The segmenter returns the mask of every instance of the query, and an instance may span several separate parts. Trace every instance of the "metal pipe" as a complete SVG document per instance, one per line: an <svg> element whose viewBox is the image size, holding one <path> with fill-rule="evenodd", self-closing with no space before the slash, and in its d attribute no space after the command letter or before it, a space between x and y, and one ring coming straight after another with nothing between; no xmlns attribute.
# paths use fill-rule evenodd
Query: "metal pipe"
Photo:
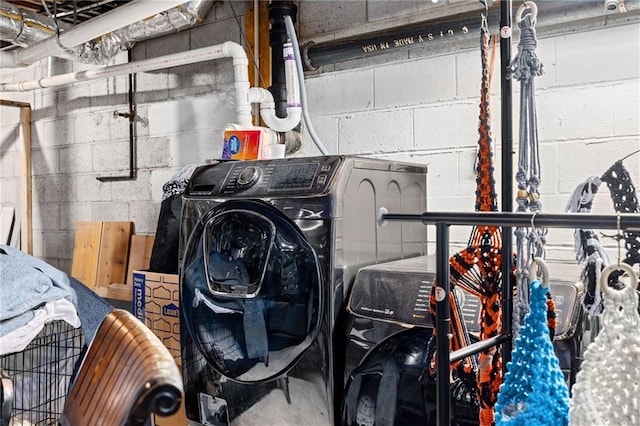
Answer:
<svg viewBox="0 0 640 426"><path fill-rule="evenodd" d="M480 28L480 21L477 10L473 12L437 20L424 22L390 30L366 34L352 38L315 44L311 42L303 46L303 55L307 69L313 70L325 65L376 56L393 51L404 50L421 46L425 47L446 41L475 38ZM489 14L495 19L489 18L488 22L497 22L497 12L491 10ZM493 30L497 32L497 25Z"/></svg>
<svg viewBox="0 0 640 426"><path fill-rule="evenodd" d="M102 182L135 180L137 171L136 162L137 144L136 125L135 121L137 113L137 108L134 99L134 94L137 90L137 81L136 74L132 73L128 75L128 99L129 109L127 113L122 113L114 112L114 118L121 116L128 118L129 132L129 171L128 175L120 176L102 176L95 178ZM131 61L131 49L128 52L128 60Z"/></svg>
<svg viewBox="0 0 640 426"><path fill-rule="evenodd" d="M129 2L100 16L99 18L84 22L56 36L52 36L34 45L12 52L12 62L4 61L8 58L3 58L2 66L6 67L10 66L19 67L27 66L49 56L65 55L69 50L76 46L130 24L144 19L183 3L184 0L149 1L139 0Z"/></svg>
<svg viewBox="0 0 640 426"><path fill-rule="evenodd" d="M273 96L275 103L276 117L283 118L287 116L287 93L285 69L285 55L283 52L283 45L288 42L288 37L284 17L289 15L294 22L294 24L297 11L297 6L291 2L285 1L275 1L268 5L268 14L271 25L269 32L269 39L271 50L272 59L271 64L271 79L272 83L269 89Z"/></svg>
<svg viewBox="0 0 640 426"><path fill-rule="evenodd" d="M498 212L474 212L470 213L456 212L427 212L420 214L408 214L386 213L380 215L381 221L417 221L428 224L443 222L449 225L457 225L470 226L479 225L521 227L531 227L533 222L534 227L571 228L618 229L618 224L620 229L635 230L640 230L640 214L634 213L628 213L616 215L610 215L575 213L550 214L546 213Z"/></svg>
<svg viewBox="0 0 640 426"><path fill-rule="evenodd" d="M511 335L507 334L502 334L477 342L465 347L450 353L450 363L456 362L475 354L495 346L504 342L511 339Z"/></svg>
<svg viewBox="0 0 640 426"><path fill-rule="evenodd" d="M436 400L437 408L437 425L442 426L450 426L451 409L450 392L450 375L449 371L450 359L449 346L450 332L450 287L449 283L450 271L448 242L449 238L449 226L443 222L436 222L436 241L444 243L438 245L436 251L436 281L437 285L435 289L436 307L436 345L438 349L436 353L436 376L437 396Z"/></svg>

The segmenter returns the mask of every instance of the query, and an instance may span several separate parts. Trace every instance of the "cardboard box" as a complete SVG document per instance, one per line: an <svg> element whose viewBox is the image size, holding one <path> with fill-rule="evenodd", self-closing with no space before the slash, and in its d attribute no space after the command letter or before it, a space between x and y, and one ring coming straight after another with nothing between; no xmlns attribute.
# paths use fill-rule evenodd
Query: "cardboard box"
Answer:
<svg viewBox="0 0 640 426"><path fill-rule="evenodd" d="M134 315L146 324L161 340L173 355L177 364L181 365L180 345L179 304L179 275L157 273L146 271L133 271L133 291L132 306Z"/></svg>

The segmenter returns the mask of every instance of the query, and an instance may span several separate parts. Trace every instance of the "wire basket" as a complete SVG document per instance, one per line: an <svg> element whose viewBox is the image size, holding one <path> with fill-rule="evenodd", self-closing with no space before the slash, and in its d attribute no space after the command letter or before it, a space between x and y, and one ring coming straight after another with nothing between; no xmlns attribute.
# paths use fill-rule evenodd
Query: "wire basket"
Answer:
<svg viewBox="0 0 640 426"><path fill-rule="evenodd" d="M84 338L81 328L74 328L64 321L54 321L45 325L43 329L29 344L23 351L0 356L0 368L9 376L13 386L14 398L10 426L25 425L58 425L70 385L84 346Z"/></svg>

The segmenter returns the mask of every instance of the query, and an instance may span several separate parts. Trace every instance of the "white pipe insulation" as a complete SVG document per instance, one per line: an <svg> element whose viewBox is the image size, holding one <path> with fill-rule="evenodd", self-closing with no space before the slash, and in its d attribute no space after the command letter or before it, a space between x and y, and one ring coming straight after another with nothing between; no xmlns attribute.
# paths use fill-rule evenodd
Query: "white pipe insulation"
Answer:
<svg viewBox="0 0 640 426"><path fill-rule="evenodd" d="M8 52L0 50L0 67L21 67L28 66L46 57L64 55L67 49L71 49L78 45L128 25L145 19L185 2L185 0L165 0L159 1L135 0L124 4L102 15L97 19L93 19L80 24L59 34L59 36L52 36L32 46Z"/></svg>
<svg viewBox="0 0 640 426"><path fill-rule="evenodd" d="M275 131L282 132L291 130L299 123L301 115L299 86L296 69L285 62L287 97L287 117L281 119L275 115L275 105L272 94L268 90L259 88L250 88L248 76L248 59L245 51L242 46L234 42L228 41L221 44L159 57L122 64L48 77L37 80L25 81L14 83L0 83L0 93L26 91L42 88L57 87L79 82L128 74L151 71L211 60L231 57L233 61L235 82L237 123L245 128L252 128L251 103L261 103L261 116L265 123ZM285 58L293 55L293 49L288 52L285 48Z"/></svg>

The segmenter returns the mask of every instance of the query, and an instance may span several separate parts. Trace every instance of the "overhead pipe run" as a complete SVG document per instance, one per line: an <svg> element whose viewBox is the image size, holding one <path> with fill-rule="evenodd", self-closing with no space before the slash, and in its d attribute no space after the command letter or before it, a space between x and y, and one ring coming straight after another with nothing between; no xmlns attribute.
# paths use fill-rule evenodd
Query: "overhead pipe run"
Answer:
<svg viewBox="0 0 640 426"><path fill-rule="evenodd" d="M250 88L248 77L248 60L245 50L235 42L228 41L221 44L144 60L71 73L34 80L0 84L0 92L18 92L44 88L59 87L78 82L111 77L120 75L151 71L222 58L233 58L236 96L236 111L238 123L245 127L252 127L251 103L259 103L264 104L261 109L262 117L266 124L274 130L284 132L292 129L299 122L301 113L299 104L300 100L295 98L299 92L296 73L294 67L288 67L290 75L287 80L291 86L288 90L292 97L291 104L287 109L287 118L276 118L273 97L266 89Z"/></svg>
<svg viewBox="0 0 640 426"><path fill-rule="evenodd" d="M429 46L446 40L451 41L464 38L476 37L480 27L480 20L477 12L447 18L403 27L391 30L367 34L357 37L317 44L311 41L302 47L302 53L306 69L315 70L322 66L341 62L366 58L376 56L390 52L423 46ZM497 14L493 8L489 13L488 23L497 23ZM495 34L497 25L490 31Z"/></svg>
<svg viewBox="0 0 640 426"><path fill-rule="evenodd" d="M97 18L87 21L57 35L48 38L31 46L7 52L0 50L0 67L26 67L48 56L72 55L72 48L108 33L112 32L129 24L143 20L185 2L181 0L170 0L156 1L134 0L108 12Z"/></svg>
<svg viewBox="0 0 640 426"><path fill-rule="evenodd" d="M135 22L95 39L89 40L62 53L62 57L84 63L100 65L105 64L118 53L131 48L134 43L148 39L179 31L192 26L201 21L212 5L211 0L193 0L157 14L144 20ZM69 29L69 25L58 23L52 18L21 9L7 2L0 2L0 40L6 41L21 47L29 47L54 35L60 30L61 33Z"/></svg>
<svg viewBox="0 0 640 426"><path fill-rule="evenodd" d="M475 42L481 23L479 14L483 8L457 15L362 35L319 43L309 41L301 48L306 70L315 70L323 66L347 61L370 58L391 52L420 48L432 48L443 43L462 42ZM540 10L537 29L538 34L574 31L578 28L592 28L600 26L607 26L637 18L640 13L638 6L632 9L627 5L626 10L630 13L604 13L602 0L584 0L579 2L557 1L545 2L545 7ZM502 15L500 8L492 7L488 13L490 34L499 34L499 22Z"/></svg>
<svg viewBox="0 0 640 426"><path fill-rule="evenodd" d="M73 49L73 57L80 62L91 64L103 64L120 52L129 49L137 42L172 33L191 27L201 21L214 3L209 0L193 0L167 10L147 19L133 23L120 29L104 35L98 39L89 41Z"/></svg>

